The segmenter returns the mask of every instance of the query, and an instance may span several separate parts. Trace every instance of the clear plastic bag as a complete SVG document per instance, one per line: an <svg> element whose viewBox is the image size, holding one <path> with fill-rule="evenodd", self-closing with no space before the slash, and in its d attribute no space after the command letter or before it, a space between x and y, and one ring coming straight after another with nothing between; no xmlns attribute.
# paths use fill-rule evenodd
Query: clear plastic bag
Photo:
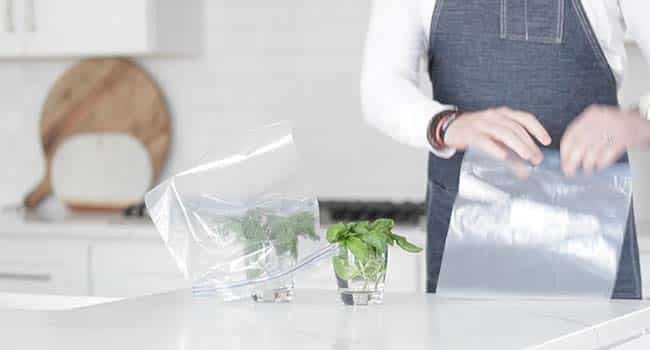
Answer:
<svg viewBox="0 0 650 350"><path fill-rule="evenodd" d="M438 284L437 294L449 296L488 298L510 297L559 298L611 298L631 203L631 175L628 163L619 163L608 169L590 176L580 174L574 178L567 178L562 174L558 152L545 152L544 163L535 167L524 165L523 161L498 162L474 150L465 154L461 169L459 192L453 207Z"/></svg>
<svg viewBox="0 0 650 350"><path fill-rule="evenodd" d="M248 132L244 136L239 150L174 175L149 192L145 197L146 206L157 229L180 269L191 283L194 295L218 295L228 300L251 296L261 301L287 301L291 299L293 288L293 276L295 272L332 253L332 249L319 229L319 211L317 199L306 195L305 186L299 181L296 150L290 126L286 121Z"/></svg>

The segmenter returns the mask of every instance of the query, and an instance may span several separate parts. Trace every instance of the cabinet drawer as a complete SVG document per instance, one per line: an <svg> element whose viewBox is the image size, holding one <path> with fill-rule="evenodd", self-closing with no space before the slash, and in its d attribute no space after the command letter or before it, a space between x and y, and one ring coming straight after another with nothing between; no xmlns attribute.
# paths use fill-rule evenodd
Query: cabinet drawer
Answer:
<svg viewBox="0 0 650 350"><path fill-rule="evenodd" d="M405 252L398 248L393 248L389 254L389 264L387 273L385 290L388 292L415 293L422 292L424 289L421 279L421 271L423 264L423 256Z"/></svg>
<svg viewBox="0 0 650 350"><path fill-rule="evenodd" d="M336 281L330 257L320 261L314 265L298 273L295 277L295 285L298 290L303 289L335 290L337 289Z"/></svg>
<svg viewBox="0 0 650 350"><path fill-rule="evenodd" d="M113 243L96 244L91 247L91 289L93 295L109 297L130 297L157 293L176 289L190 287L177 267L172 257L162 242L117 242Z"/></svg>
<svg viewBox="0 0 650 350"><path fill-rule="evenodd" d="M57 241L33 239L29 240L15 239L1 239L0 244L0 291L9 292L58 294L75 295L86 295L88 291L87 275L88 275L87 245L82 243L69 241Z"/></svg>

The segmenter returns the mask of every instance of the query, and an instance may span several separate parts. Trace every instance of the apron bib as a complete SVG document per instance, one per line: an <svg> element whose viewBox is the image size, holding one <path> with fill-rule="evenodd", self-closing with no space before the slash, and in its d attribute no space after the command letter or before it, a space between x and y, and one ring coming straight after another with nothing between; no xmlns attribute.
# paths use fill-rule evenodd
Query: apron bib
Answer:
<svg viewBox="0 0 650 350"><path fill-rule="evenodd" d="M429 73L433 84L434 98L441 103L458 106L462 111L475 111L504 106L533 113L548 131L553 140L550 148L557 149L564 132L573 119L591 104L618 106L616 81L579 0L437 0L431 23L429 62ZM451 212L458 188L463 153L459 152L450 159L443 159L430 154L428 169L428 187L427 292L436 291ZM621 252L616 282L613 294L614 298L641 298L641 287L638 248L632 213L630 214Z"/></svg>

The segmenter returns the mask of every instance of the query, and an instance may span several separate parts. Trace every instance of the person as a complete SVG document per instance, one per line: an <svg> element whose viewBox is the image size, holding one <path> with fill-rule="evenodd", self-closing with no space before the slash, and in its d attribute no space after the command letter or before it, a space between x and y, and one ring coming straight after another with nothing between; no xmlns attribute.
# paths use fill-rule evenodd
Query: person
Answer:
<svg viewBox="0 0 650 350"><path fill-rule="evenodd" d="M381 131L404 143L430 150L428 165L428 187L427 292L435 292L453 203L458 187L460 166L464 149L475 147L498 159L505 159L511 151L534 165L543 161L542 147L559 149L562 170L566 176L574 176L580 171L590 173L626 159L626 149L650 145L650 124L638 110L624 110L619 107L617 92L623 77L625 54L624 40L626 27L645 55L650 58L650 2L633 0L375 0L367 37L361 83L362 104L366 120ZM638 299L642 296L637 239L632 215L629 215L612 298ZM426 61L434 99L421 92L417 83L421 61Z"/></svg>

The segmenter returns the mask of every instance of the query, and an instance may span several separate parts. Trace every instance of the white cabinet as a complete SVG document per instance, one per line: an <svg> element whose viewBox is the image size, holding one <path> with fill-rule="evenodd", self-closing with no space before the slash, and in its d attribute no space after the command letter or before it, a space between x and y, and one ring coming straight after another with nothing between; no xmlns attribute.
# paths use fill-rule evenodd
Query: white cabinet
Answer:
<svg viewBox="0 0 650 350"><path fill-rule="evenodd" d="M0 232L0 292L84 295L107 297L132 297L191 287L176 265L174 260L153 227L140 230L137 236L127 228L123 234L106 235L107 228L87 226L72 233L64 234L68 229L63 225L56 227L40 225L48 229L42 231L27 224L22 229L16 228L13 233L8 227L4 233ZM390 250L386 286L386 292L424 292L425 254L410 254L395 247ZM326 258L314 266L295 275L297 289L319 289L333 291L337 288L331 260ZM425 233L416 229L396 229L398 233L405 235L416 244L424 247Z"/></svg>
<svg viewBox="0 0 650 350"><path fill-rule="evenodd" d="M398 248L393 248L389 254L389 262L386 277L385 291L390 292L417 293L423 293L425 289L422 273L425 263L423 254L413 254L405 252Z"/></svg>
<svg viewBox="0 0 650 350"><path fill-rule="evenodd" d="M0 0L0 56L11 56L16 54L22 50L22 42L20 37L17 32L16 23L16 13L15 0Z"/></svg>
<svg viewBox="0 0 650 350"><path fill-rule="evenodd" d="M33 55L82 54L86 53L101 54L109 54L117 52L132 53L145 53L149 48L148 33L154 29L150 19L151 14L148 1L121 0L101 1L75 0L24 0L27 5L25 28L25 54Z"/></svg>
<svg viewBox="0 0 650 350"><path fill-rule="evenodd" d="M10 292L76 295L87 295L88 291L87 272L88 274L87 245L73 241L59 240L27 239L0 239L0 291Z"/></svg>
<svg viewBox="0 0 650 350"><path fill-rule="evenodd" d="M35 238L16 238L0 239L0 292L40 294L84 295L108 297L133 297L189 287L161 240L153 239L139 240L121 239L117 240L97 239L70 239L33 237Z"/></svg>
<svg viewBox="0 0 650 350"><path fill-rule="evenodd" d="M184 279L182 274L177 267L172 257L161 241L147 241L145 242L110 242L94 244L91 247L91 287L92 295L106 297L131 297L156 293L183 288L189 288L189 284Z"/></svg>
<svg viewBox="0 0 650 350"><path fill-rule="evenodd" d="M89 56L108 55L142 55L184 53L190 54L198 52L200 42L202 0L122 0L100 1L78 0L1 0L3 4L3 24L0 36L0 56L9 57Z"/></svg>
<svg viewBox="0 0 650 350"><path fill-rule="evenodd" d="M301 289L337 290L337 286L332 264L330 259L323 259L312 266L296 274L295 279L295 284L296 288Z"/></svg>

